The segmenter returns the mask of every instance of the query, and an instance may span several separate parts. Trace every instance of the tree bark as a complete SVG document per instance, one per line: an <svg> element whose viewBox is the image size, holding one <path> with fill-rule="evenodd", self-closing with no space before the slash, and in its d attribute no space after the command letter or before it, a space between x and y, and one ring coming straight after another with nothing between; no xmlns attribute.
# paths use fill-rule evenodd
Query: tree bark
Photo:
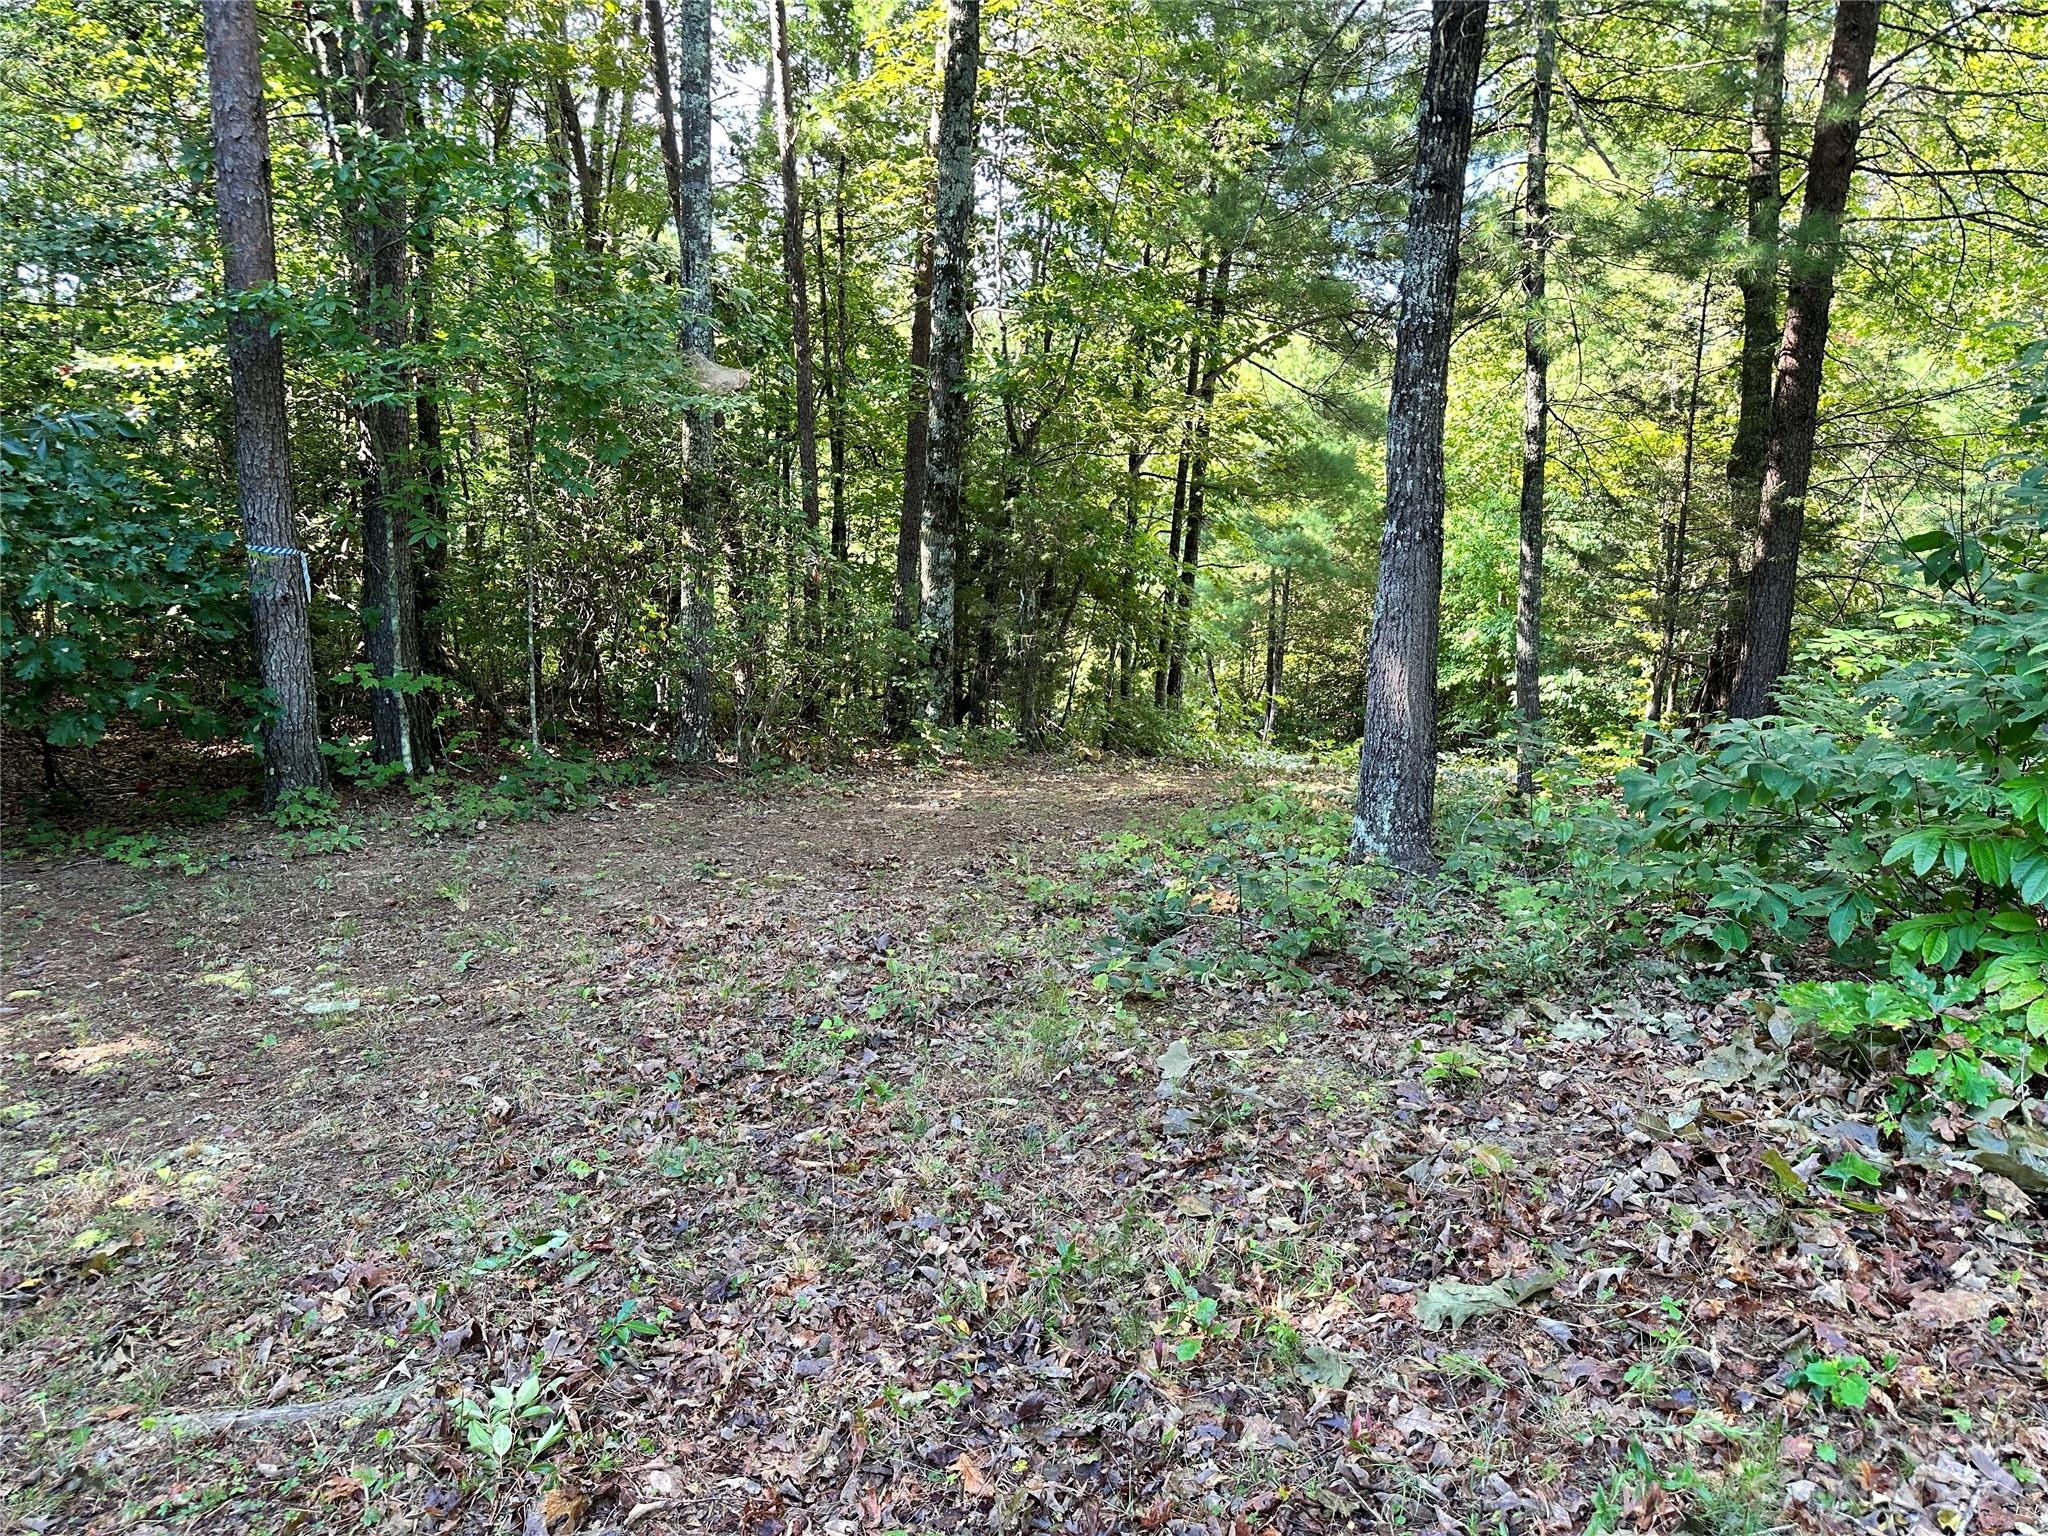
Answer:
<svg viewBox="0 0 2048 1536"><path fill-rule="evenodd" d="M1120 593L1119 637L1110 680L1110 696L1118 701L1131 698L1140 634L1139 616L1141 604L1138 575L1138 550L1144 492L1143 473L1150 454L1142 435L1151 354L1142 327L1133 336L1131 345L1132 367L1131 403L1133 415L1132 435L1126 451L1125 510ZM1144 265L1150 267L1150 249L1145 250Z"/></svg>
<svg viewBox="0 0 2048 1536"><path fill-rule="evenodd" d="M1776 687L1787 667L1797 584L1797 565L1812 467L1834 282L1843 252L1842 232L1881 10L1881 0L1840 0L1808 168L1801 216L1788 244L1790 279L1772 397L1755 553L1750 577L1742 659L1729 706L1732 717L1753 718L1770 712Z"/></svg>
<svg viewBox="0 0 2048 1536"><path fill-rule="evenodd" d="M908 354L909 402L906 416L902 503L899 516L891 617L897 647L885 694L885 723L890 739L900 741L909 736L914 714L917 639L922 599L920 560L928 449L933 241L927 235L919 239L912 282L913 298Z"/></svg>
<svg viewBox="0 0 2048 1536"><path fill-rule="evenodd" d="M813 664L822 634L820 533L821 511L817 440L815 379L803 213L797 163L794 94L791 78L786 0L768 0L781 200L781 250L790 311L794 375L794 408L799 500L807 541L802 560L802 585L806 643L813 649ZM807 709L815 705L815 687L805 685Z"/></svg>
<svg viewBox="0 0 2048 1536"><path fill-rule="evenodd" d="M1742 337L1738 377L1738 415L1727 468L1730 514L1723 616L1697 696L1699 714L1725 714L1738 665L1746 611L1747 556L1757 530L1779 336L1777 289L1782 212L1781 157L1787 0L1759 0L1754 58L1746 189L1746 236L1744 256L1736 274L1742 301Z"/></svg>
<svg viewBox="0 0 2048 1536"><path fill-rule="evenodd" d="M419 557L417 613L420 625L416 646L422 665L436 674L452 674L453 664L442 608L450 544L449 478L438 369L424 360L417 369L414 418L421 482L418 526L422 536ZM432 357L436 343L437 251L442 192L438 187L423 193L414 212L412 234L412 332L414 345L421 359ZM407 66L417 72L423 64L427 32L427 0L416 0L407 27ZM408 132L423 136L426 126L422 96L416 89L408 89Z"/></svg>
<svg viewBox="0 0 2048 1536"><path fill-rule="evenodd" d="M228 353L234 408L238 503L244 542L249 549L252 626L260 672L271 706L261 726L266 809L293 792L325 788L328 774L320 748L317 690L311 649L307 584L296 538L282 341L256 310L237 300L275 286L276 272L270 157L257 16L244 0L205 0L203 20L226 294L229 298Z"/></svg>
<svg viewBox="0 0 2048 1536"><path fill-rule="evenodd" d="M1192 435L1192 454L1188 468L1186 510L1177 575L1167 687L1168 706L1178 709L1183 702L1185 670L1197 586L1202 543L1206 527L1206 497L1213 410L1222 368L1221 332L1228 301L1232 267L1232 254L1226 249L1217 259L1200 346L1201 362Z"/></svg>
<svg viewBox="0 0 2048 1536"><path fill-rule="evenodd" d="M1260 736L1261 742L1270 742L1276 726L1279 703L1283 688L1291 604L1292 570L1280 572L1277 588L1271 572L1269 579L1265 666Z"/></svg>
<svg viewBox="0 0 2048 1536"><path fill-rule="evenodd" d="M1194 446L1195 417L1205 354L1203 328L1209 304L1210 265L1206 248L1197 271L1191 313L1195 320L1189 334L1179 444L1176 456L1174 489L1170 515L1168 543L1168 577L1160 596L1154 667L1154 707L1166 708L1176 626L1178 587Z"/></svg>
<svg viewBox="0 0 2048 1536"><path fill-rule="evenodd" d="M412 384L401 363L409 333L408 219L403 183L392 164L394 147L403 143L409 114L406 85L395 69L403 47L404 19L395 0L354 0L355 38L351 50L356 119L376 164L357 167L354 230L359 267L361 323L375 351L361 411L365 422L367 483L363 522L363 625L368 662L376 680L394 685L373 688L373 760L417 774L431 765L423 699L405 685L419 671L417 579L411 546L411 511L417 500L417 468L412 430Z"/></svg>
<svg viewBox="0 0 2048 1536"><path fill-rule="evenodd" d="M1540 681L1541 617L1544 565L1549 353L1545 312L1550 218L1547 167L1559 0L1536 0L1532 94L1521 240L1521 277L1524 300L1524 386L1514 678L1517 723L1516 788L1523 799L1533 795L1536 769L1542 755L1542 714Z"/></svg>
<svg viewBox="0 0 2048 1536"><path fill-rule="evenodd" d="M1383 856L1404 872L1435 868L1432 833L1436 768L1436 682L1443 556L1443 435L1465 177L1472 133L1474 94L1486 40L1487 0L1434 0L1429 54L1420 109L1388 422L1386 513L1370 642L1360 777L1350 837L1350 857Z"/></svg>
<svg viewBox="0 0 2048 1536"><path fill-rule="evenodd" d="M942 87L933 136L935 150L934 251L927 469L921 532L921 633L926 685L926 714L935 724L957 724L955 551L962 531L966 450L971 420L966 384L971 332L971 229L975 184L975 97L980 51L980 0L948 0L941 66Z"/></svg>
<svg viewBox="0 0 2048 1536"><path fill-rule="evenodd" d="M835 159L834 194L834 258L827 264L822 211L816 220L821 326L826 382L830 549L835 562L843 566L850 558L850 528L846 498L846 400L851 385L846 290L848 243L845 203L846 157L842 147ZM825 272L829 264L830 286Z"/></svg>
<svg viewBox="0 0 2048 1536"><path fill-rule="evenodd" d="M1712 282L1702 281L1693 363L1686 408L1679 494L1674 519L1665 534L1660 644L1653 667L1645 719L1653 728L1661 722L1676 688L1678 630L1683 594L1696 458L1697 428ZM1643 755L1647 758L1654 743L1653 735L1646 734Z"/></svg>
<svg viewBox="0 0 2048 1536"><path fill-rule="evenodd" d="M679 70L672 76L663 0L646 0L647 26L660 122L660 142L672 220L677 230L683 315L679 340L685 357L710 362L715 345L711 288L711 0L680 0L676 35ZM715 480L716 415L710 404L698 402L687 412L688 463L680 500L687 549L683 609L683 660L674 755L684 763L705 762L715 757L711 686L717 503Z"/></svg>

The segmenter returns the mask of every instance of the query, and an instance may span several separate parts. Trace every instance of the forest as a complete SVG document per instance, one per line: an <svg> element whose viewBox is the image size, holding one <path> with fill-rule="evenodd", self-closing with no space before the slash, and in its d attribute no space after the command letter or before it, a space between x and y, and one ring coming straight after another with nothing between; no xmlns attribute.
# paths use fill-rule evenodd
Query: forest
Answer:
<svg viewBox="0 0 2048 1536"><path fill-rule="evenodd" d="M0 1508L30 1531L795 1532L2026 1532L2048 1506L2048 5L1995 0L0 0L0 991Z"/></svg>

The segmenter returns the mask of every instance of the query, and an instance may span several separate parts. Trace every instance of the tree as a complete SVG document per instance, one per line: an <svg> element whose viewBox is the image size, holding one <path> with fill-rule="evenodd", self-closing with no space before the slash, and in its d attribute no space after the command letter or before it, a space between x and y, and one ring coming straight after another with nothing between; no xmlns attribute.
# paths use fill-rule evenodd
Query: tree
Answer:
<svg viewBox="0 0 2048 1536"><path fill-rule="evenodd" d="M1842 233L1881 11L1881 0L1840 0L1808 165L1801 216L1788 245L1790 280L1771 402L1755 555L1750 578L1742 657L1729 705L1732 716L1749 719L1769 712L1775 688L1788 663L1800 549L1815 446L1822 378L1836 275L1842 259Z"/></svg>
<svg viewBox="0 0 2048 1536"><path fill-rule="evenodd" d="M1435 695L1443 560L1444 482L1443 438L1466 169L1472 135L1474 96L1486 39L1488 0L1435 0L1417 129L1394 365L1388 408L1385 523L1367 661L1367 690L1360 774L1350 838L1350 857L1382 856L1404 872L1434 868L1432 833L1437 752Z"/></svg>
<svg viewBox="0 0 2048 1536"><path fill-rule="evenodd" d="M412 517L420 499L412 430L413 383L405 358L410 325L406 182L400 164L410 113L403 66L404 20L396 0L351 0L352 13L340 27L324 26L314 33L316 63L326 78L330 114L337 124L355 271L357 318L366 346L354 402L364 424L362 471L362 626L372 692L372 737L374 761L416 774L430 766L429 724L419 686L420 621L417 576L412 547Z"/></svg>
<svg viewBox="0 0 2048 1536"><path fill-rule="evenodd" d="M963 514L967 441L971 425L966 369L971 342L971 228L975 187L975 96L980 57L980 0L948 0L940 58L941 90L932 136L935 152L931 346L925 492L921 518L921 638L926 677L926 717L939 725L957 724L955 675L957 667L955 561Z"/></svg>
<svg viewBox="0 0 2048 1536"><path fill-rule="evenodd" d="M929 367L932 321L933 241L927 236L919 237L912 280L912 315L908 347L909 400L905 415L902 485L892 581L891 624L895 648L885 686L885 728L892 741L908 737L915 712L913 701L922 592L920 568L929 436Z"/></svg>
<svg viewBox="0 0 2048 1536"><path fill-rule="evenodd" d="M1185 460L1177 483L1183 485L1185 513L1169 610L1169 660L1165 684L1166 703L1177 710L1183 702L1186 664L1207 514L1207 497L1217 388L1224 369L1221 332L1228 305L1232 271L1232 253L1227 249L1218 254L1208 292L1206 312L1191 343L1191 371L1196 381L1191 404L1192 418L1184 441Z"/></svg>
<svg viewBox="0 0 2048 1536"><path fill-rule="evenodd" d="M204 33L228 319L228 353L234 406L237 500L250 571L250 608L259 668L271 707L262 722L265 804L273 807L287 794L326 787L309 622L310 595L292 500L283 346L260 308L277 280L268 125L265 113L258 20L252 8L235 0L205 0Z"/></svg>
<svg viewBox="0 0 2048 1536"><path fill-rule="evenodd" d="M1726 713L1739 659L1745 612L1746 555L1758 525L1779 334L1777 294L1783 195L1780 173L1788 0L1759 0L1754 46L1745 196L1745 244L1736 275L1742 301L1737 420L1727 466L1730 512L1725 605L1721 625L1701 681L1697 710L1702 714Z"/></svg>
<svg viewBox="0 0 2048 1536"><path fill-rule="evenodd" d="M662 0L646 0L649 46L660 120L659 136L670 214L678 239L683 312L679 341L686 358L711 368L715 343L711 282L711 0L682 0L678 8L679 79L672 75ZM683 674L679 691L675 753L684 762L703 762L714 756L711 683L714 558L717 533L713 407L699 398L687 411L688 463L680 500L688 547L683 582Z"/></svg>
<svg viewBox="0 0 2048 1536"><path fill-rule="evenodd" d="M821 514L817 444L816 399L804 237L804 216L797 169L795 104L791 79L786 0L769 0L769 14L779 181L781 196L781 245L784 276L790 309L795 399L794 404L800 507L808 546L803 552L803 581L807 639L815 651L822 640L820 601L821 558L818 546Z"/></svg>
<svg viewBox="0 0 2048 1536"><path fill-rule="evenodd" d="M1558 17L1558 0L1536 0L1530 121L1525 169L1521 275L1524 301L1524 383L1514 675L1517 734L1517 792L1525 798L1533 793L1542 719L1540 673L1549 356L1545 315L1547 251L1550 237L1548 151Z"/></svg>

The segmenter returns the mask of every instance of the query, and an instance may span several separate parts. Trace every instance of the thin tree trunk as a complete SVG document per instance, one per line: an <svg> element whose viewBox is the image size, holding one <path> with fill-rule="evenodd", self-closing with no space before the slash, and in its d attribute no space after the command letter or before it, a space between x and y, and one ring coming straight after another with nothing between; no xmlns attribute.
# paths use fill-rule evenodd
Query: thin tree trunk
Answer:
<svg viewBox="0 0 2048 1536"><path fill-rule="evenodd" d="M1370 642L1360 777L1350 840L1352 859L1379 854L1406 872L1435 868L1432 833L1436 768L1436 684L1442 578L1444 490L1443 437L1465 178L1472 132L1474 94L1486 40L1487 0L1434 0L1429 57L1420 108L1393 376L1389 399L1385 521Z"/></svg>
<svg viewBox="0 0 2048 1536"><path fill-rule="evenodd" d="M1739 662L1746 610L1747 559L1758 525L1780 328L1777 297L1782 208L1781 153L1788 0L1759 0L1754 57L1746 197L1746 244L1737 277L1742 299L1742 335L1738 379L1738 414L1727 470L1730 516L1726 560L1726 593L1721 623L1698 694L1697 709L1700 714L1725 714Z"/></svg>
<svg viewBox="0 0 2048 1536"><path fill-rule="evenodd" d="M238 503L244 542L250 552L250 602L258 665L271 708L261 724L266 809L295 792L325 788L328 773L320 748L317 689L312 656L305 558L296 541L282 342L256 310L237 304L228 313L228 352L234 407ZM240 0L206 0L203 20L226 292L231 297L270 288L277 281L269 141L264 104L259 27L254 10Z"/></svg>
<svg viewBox="0 0 2048 1536"><path fill-rule="evenodd" d="M1283 687L1289 613L1291 602L1291 569L1280 573L1278 582L1269 571L1265 663L1260 734L1261 742L1270 742L1276 726L1278 704Z"/></svg>
<svg viewBox="0 0 2048 1536"><path fill-rule="evenodd" d="M683 315L679 340L686 357L709 363L714 349L711 284L711 0L680 0L676 37L679 72L672 78L662 0L646 0L647 26L661 127L660 140L672 219L677 230ZM717 505L715 478L715 412L700 402L687 413L688 463L680 498L687 549L683 609L683 660L674 753L681 762L705 762L715 757L711 684Z"/></svg>
<svg viewBox="0 0 2048 1536"><path fill-rule="evenodd" d="M1521 798L1533 796L1536 770L1542 754L1542 713L1540 679L1541 615L1544 568L1549 353L1545 312L1550 216L1547 168L1559 0L1535 0L1536 10L1531 113L1526 162L1521 267L1524 302L1524 387L1514 683L1517 722L1516 787Z"/></svg>
<svg viewBox="0 0 2048 1536"><path fill-rule="evenodd" d="M452 652L445 636L444 591L450 549L448 456L444 442L439 373L429 362L417 365L414 418L420 473L419 544L416 653L425 669L438 675L452 672ZM416 354L423 359L433 356L436 344L438 227L441 211L441 191L438 187L422 192L413 216L412 334ZM428 0L415 0L407 26L407 64L416 77L423 65L428 28ZM422 138L426 128L424 101L417 87L408 87L408 132ZM428 694L429 713L439 715L438 694Z"/></svg>
<svg viewBox="0 0 2048 1536"><path fill-rule="evenodd" d="M1140 436L1146 401L1148 356L1142 333L1133 336L1132 347L1134 363L1131 396L1134 417L1133 435L1126 452L1125 512L1118 650L1112 668L1112 697L1122 700L1130 699L1137 660L1140 602L1137 565L1143 496L1143 472L1150 454ZM1149 248L1145 255L1145 265L1150 266Z"/></svg>
<svg viewBox="0 0 2048 1536"><path fill-rule="evenodd" d="M832 386L829 396L828 425L831 549L835 560L843 565L850 557L850 529L846 495L846 397L851 386L846 291L848 244L845 203L846 155L842 146L835 160L834 209L835 247L829 304L822 269L820 276L821 314L830 316L831 338L825 349ZM820 266L824 268L822 217L819 226Z"/></svg>
<svg viewBox="0 0 2048 1536"><path fill-rule="evenodd" d="M927 462L930 387L928 373L932 325L931 309L933 241L925 235L918 242L912 285L913 299L908 355L909 401L906 416L902 503L898 523L891 620L896 646L885 695L885 724L892 741L907 738L914 716L917 636L922 599L920 562Z"/></svg>
<svg viewBox="0 0 2048 1536"><path fill-rule="evenodd" d="M537 539L537 513L532 474L536 453L536 409L531 368L522 371L520 485L521 489L522 573L528 729L530 755L537 760L543 752L540 697L541 657L538 627L537 574L535 554Z"/></svg>
<svg viewBox="0 0 2048 1536"><path fill-rule="evenodd" d="M417 585L411 546L410 512L416 500L416 471L411 415L412 384L402 362L410 330L405 189L392 164L355 167L360 194L354 220L361 279L361 321L375 352L362 413L366 425L368 490L364 505L363 624L369 664L376 679L394 683L373 690L373 757L414 774L430 765L424 713L420 697L404 685L419 671ZM395 0L355 0L356 37L352 48L357 120L377 162L387 161L404 138L409 115L405 87L394 69L402 48L403 17Z"/></svg>
<svg viewBox="0 0 2048 1536"><path fill-rule="evenodd" d="M1160 596L1154 667L1154 706L1163 710L1169 699L1169 681L1175 638L1179 582L1194 443L1195 421L1204 354L1203 324L1208 308L1209 263L1206 251L1198 268L1191 312L1195 320L1188 339L1188 355L1183 391L1183 408L1168 539L1168 576Z"/></svg>
<svg viewBox="0 0 2048 1536"><path fill-rule="evenodd" d="M928 717L941 726L956 724L955 553L962 531L966 449L971 420L966 384L971 331L971 226L975 187L975 95L980 53L980 0L948 0L942 51L942 90L933 138L935 146L934 252L928 443L921 549L922 606L921 619Z"/></svg>
<svg viewBox="0 0 2048 1536"><path fill-rule="evenodd" d="M806 643L815 651L820 640L822 563L819 549L821 518L817 445L815 383L802 205L798 176L794 96L791 78L786 0L771 0L768 7L781 199L781 244L785 283L789 297L794 371L794 407L799 499L807 543L802 556L802 585ZM815 688L806 684L806 710L815 706Z"/></svg>
<svg viewBox="0 0 2048 1536"><path fill-rule="evenodd" d="M1711 289L1711 279L1702 282L1693 366L1687 402L1679 494L1674 523L1667 534L1663 578L1661 637L1650 685L1645 717L1653 728L1662 720L1669 694L1675 686L1677 633L1683 591L1696 454L1696 436ZM1647 758L1654 738L1646 734L1643 753Z"/></svg>
<svg viewBox="0 0 2048 1536"><path fill-rule="evenodd" d="M1881 0L1840 0L1808 167L1802 213L1788 245L1790 281L1772 399L1758 532L1749 586L1742 659L1729 706L1732 717L1753 718L1770 712L1776 687L1786 669L1797 586L1797 565L1812 467L1834 282L1843 252L1842 232L1881 10Z"/></svg>
<svg viewBox="0 0 2048 1536"><path fill-rule="evenodd" d="M1177 709L1183 702L1185 669L1199 575L1201 549L1206 527L1206 495L1213 412L1222 366L1221 332L1227 307L1233 260L1227 249L1217 259L1206 318L1193 433L1193 453L1188 469L1187 512L1181 545L1167 686L1168 705Z"/></svg>

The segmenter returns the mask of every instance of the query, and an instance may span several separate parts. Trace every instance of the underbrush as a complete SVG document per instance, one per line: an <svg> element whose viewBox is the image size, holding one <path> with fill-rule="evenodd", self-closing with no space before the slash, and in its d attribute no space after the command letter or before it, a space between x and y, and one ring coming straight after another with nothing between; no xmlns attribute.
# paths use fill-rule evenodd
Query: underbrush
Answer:
<svg viewBox="0 0 2048 1536"><path fill-rule="evenodd" d="M1101 853L1097 866L1122 889L1096 971L1108 987L1154 997L1182 984L1248 977L1288 987L1385 983L1425 996L1507 997L1600 987L1624 967L1661 958L1732 986L1761 979L1820 1054L1890 1085L1884 1107L1891 1118L1950 1104L2026 1135L2027 1101L2048 1074L2048 530L2048 491L2022 483L2018 513L1980 537L1931 532L1906 544L1929 595L1915 620L1941 640L1922 661L1788 683L1777 719L1723 722L1655 739L1653 761L1606 778L1555 771L1546 792L1527 807L1511 800L1504 773L1448 765L1439 794L1443 870L1430 880L1399 884L1377 864L1346 864L1347 810L1335 793L1250 786L1236 804L1153 835L1127 835Z"/></svg>
<svg viewBox="0 0 2048 1536"><path fill-rule="evenodd" d="M353 743L341 742L331 751L339 789L293 791L267 815L279 830L279 851L293 858L348 852L365 846L372 836L397 832L424 837L464 836L495 824L532 822L595 806L610 792L656 781L664 769L652 755L604 759L575 750L532 757L517 743L483 751L472 732L455 738L433 774L402 782L410 798L409 814L381 792L400 782ZM214 859L192 840L194 834L248 808L254 793L244 784L214 790L166 789L140 808L149 820L128 826L97 822L80 825L33 813L18 830L8 851L41 858L101 858L133 868L195 876L206 874Z"/></svg>
<svg viewBox="0 0 2048 1536"><path fill-rule="evenodd" d="M1439 881L1400 883L1380 864L1347 864L1348 805L1332 790L1247 783L1234 805L1189 815L1160 834L1126 833L1093 856L1087 867L1121 889L1094 973L1111 989L1157 998L1181 984L1245 978L1294 990L1317 986L1382 984L1421 998L1480 998L1500 1003L1551 991L1623 963L1641 945L1640 909L1565 867L1539 871L1522 858L1514 823L1496 813L1497 789L1484 772L1460 765L1445 777L1446 812L1469 829Z"/></svg>

